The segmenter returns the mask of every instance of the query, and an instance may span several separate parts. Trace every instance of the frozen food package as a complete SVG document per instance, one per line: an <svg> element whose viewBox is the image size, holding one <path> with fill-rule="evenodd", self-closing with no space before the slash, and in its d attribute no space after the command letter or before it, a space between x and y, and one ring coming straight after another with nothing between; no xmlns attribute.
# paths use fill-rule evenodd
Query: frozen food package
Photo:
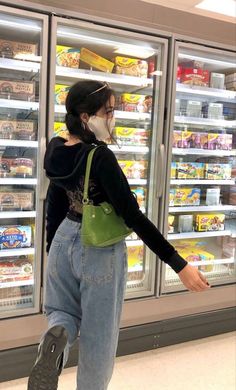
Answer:
<svg viewBox="0 0 236 390"><path fill-rule="evenodd" d="M208 106L208 118L211 119L222 119L223 117L223 104L219 103L209 103Z"/></svg>
<svg viewBox="0 0 236 390"><path fill-rule="evenodd" d="M72 68L79 68L80 54L80 49L66 46L58 45L56 47L56 65L61 66Z"/></svg>
<svg viewBox="0 0 236 390"><path fill-rule="evenodd" d="M175 203L175 190L174 188L170 188L169 195L170 193L169 198L169 206L173 206L175 205L174 201Z"/></svg>
<svg viewBox="0 0 236 390"><path fill-rule="evenodd" d="M199 206L200 204L201 191L200 188L181 188L183 187L174 189L173 201L173 205L176 206Z"/></svg>
<svg viewBox="0 0 236 390"><path fill-rule="evenodd" d="M209 180L230 180L231 178L232 167L231 164L209 163L207 163L206 166L205 178Z"/></svg>
<svg viewBox="0 0 236 390"><path fill-rule="evenodd" d="M0 158L0 177L10 177L14 176L23 177L30 177L33 175L33 171L34 163L32 159L24 158Z"/></svg>
<svg viewBox="0 0 236 390"><path fill-rule="evenodd" d="M173 133L173 148L182 148L182 131L178 131L174 130Z"/></svg>
<svg viewBox="0 0 236 390"><path fill-rule="evenodd" d="M20 120L11 120L5 119L7 120L0 120L0 138L3 139L27 140L35 140L36 138L36 122L32 120L26 120L28 121Z"/></svg>
<svg viewBox="0 0 236 390"><path fill-rule="evenodd" d="M206 205L211 206L215 206L220 204L220 188L207 188L206 193Z"/></svg>
<svg viewBox="0 0 236 390"><path fill-rule="evenodd" d="M68 140L69 136L69 132L67 128L65 123L61 122L54 122L54 136L58 136Z"/></svg>
<svg viewBox="0 0 236 390"><path fill-rule="evenodd" d="M29 280L33 279L33 260L32 256L20 255L22 256L14 256L1 258L0 265L0 283L4 288L3 283L20 281Z"/></svg>
<svg viewBox="0 0 236 390"><path fill-rule="evenodd" d="M180 99L175 99L175 114L176 116L180 116L180 105L181 107Z"/></svg>
<svg viewBox="0 0 236 390"><path fill-rule="evenodd" d="M204 163L186 162L178 162L177 165L177 178L180 179L203 179L204 177L205 164Z"/></svg>
<svg viewBox="0 0 236 390"><path fill-rule="evenodd" d="M147 61L135 58L131 58L119 56L116 56L113 60L113 61L115 65L115 72L116 74L120 74L138 77L142 77L147 78L148 74L148 65Z"/></svg>
<svg viewBox="0 0 236 390"><path fill-rule="evenodd" d="M30 61L34 60L34 57L37 56L38 52L38 46L37 44L21 42L18 42L6 39L0 39L0 57L12 58L19 59L30 60Z"/></svg>
<svg viewBox="0 0 236 390"><path fill-rule="evenodd" d="M124 111L135 112L146 113L150 112L152 105L152 98L153 97L149 96L134 94L124 93L123 95L122 93L120 100L119 109Z"/></svg>
<svg viewBox="0 0 236 390"><path fill-rule="evenodd" d="M66 98L68 94L70 87L71 86L60 84L56 84L55 87L55 104L62 105L64 105L66 101Z"/></svg>
<svg viewBox="0 0 236 390"><path fill-rule="evenodd" d="M185 148L195 148L202 149L204 148L203 133L197 132L187 131L187 130L182 132L182 147Z"/></svg>
<svg viewBox="0 0 236 390"><path fill-rule="evenodd" d="M35 99L35 82L33 81L18 81L6 80L0 79L0 97L3 98L8 99L9 97L12 99L21 100L34 101Z"/></svg>
<svg viewBox="0 0 236 390"><path fill-rule="evenodd" d="M131 190L134 194L138 203L140 208L144 211L146 206L146 188L141 186L136 187L132 186L131 185Z"/></svg>
<svg viewBox="0 0 236 390"><path fill-rule="evenodd" d="M209 133L208 136L208 149L211 150L223 150L225 147L225 141L226 139L225 134L213 133Z"/></svg>
<svg viewBox="0 0 236 390"><path fill-rule="evenodd" d="M20 190L16 191L16 190L9 189L6 187L1 187L0 190L0 211L26 210L33 210L34 206L34 192L30 190Z"/></svg>
<svg viewBox="0 0 236 390"><path fill-rule="evenodd" d="M120 145L140 145L144 146L147 145L150 135L150 130L148 130L141 128L120 127L115 127L114 133L114 137Z"/></svg>
<svg viewBox="0 0 236 390"><path fill-rule="evenodd" d="M176 179L177 165L177 163L175 162L171 162L171 179Z"/></svg>
<svg viewBox="0 0 236 390"><path fill-rule="evenodd" d="M144 246L142 245L128 245L127 248L128 262L128 266L129 268L133 268L137 267L138 269L143 265L144 251Z"/></svg>
<svg viewBox="0 0 236 390"><path fill-rule="evenodd" d="M190 60L186 61L186 60L182 62L181 61L181 65L185 68L196 68L203 69L203 68L205 64L203 61L197 60Z"/></svg>
<svg viewBox="0 0 236 390"><path fill-rule="evenodd" d="M85 48L82 48L81 51L80 59L84 62L90 66L95 68L101 71L110 73L112 72L114 67L114 63Z"/></svg>
<svg viewBox="0 0 236 390"><path fill-rule="evenodd" d="M125 175L128 179L146 179L147 175L147 166L148 162L143 160L137 161L118 160L118 162Z"/></svg>
<svg viewBox="0 0 236 390"><path fill-rule="evenodd" d="M198 101L193 101L188 100L187 102L186 111L186 115L190 117L196 117L200 118L201 117L202 107L202 102Z"/></svg>
<svg viewBox="0 0 236 390"><path fill-rule="evenodd" d="M225 229L225 215L223 214L218 213L214 214L196 214L195 217L195 229L200 232L203 231L221 231Z"/></svg>
<svg viewBox="0 0 236 390"><path fill-rule="evenodd" d="M193 230L193 215L189 215L183 214L185 215L179 215L178 220L178 231L179 233L192 232Z"/></svg>
<svg viewBox="0 0 236 390"><path fill-rule="evenodd" d="M227 83L231 83L236 82L236 71L235 73L227 74L225 77L225 82Z"/></svg>
<svg viewBox="0 0 236 390"><path fill-rule="evenodd" d="M175 217L174 215L170 215L169 213L168 218L168 234L174 233L175 231Z"/></svg>
<svg viewBox="0 0 236 390"><path fill-rule="evenodd" d="M236 79L235 81L226 83L226 89L229 90L236 91Z"/></svg>
<svg viewBox="0 0 236 390"><path fill-rule="evenodd" d="M182 68L181 81L181 83L191 85L203 86L208 87L209 85L209 71L201 69L202 68Z"/></svg>
<svg viewBox="0 0 236 390"><path fill-rule="evenodd" d="M31 226L20 226L17 225L13 226L0 226L0 249L11 249L27 247L31 247L32 234L31 230Z"/></svg>
<svg viewBox="0 0 236 390"><path fill-rule="evenodd" d="M225 81L225 74L218 73L212 72L211 71L210 82L210 86L211 88L220 89L224 89Z"/></svg>

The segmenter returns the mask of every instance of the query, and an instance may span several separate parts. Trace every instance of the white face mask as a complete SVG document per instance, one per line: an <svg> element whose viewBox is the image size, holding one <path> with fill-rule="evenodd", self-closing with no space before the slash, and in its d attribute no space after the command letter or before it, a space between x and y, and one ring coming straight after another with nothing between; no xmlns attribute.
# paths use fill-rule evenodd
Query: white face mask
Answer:
<svg viewBox="0 0 236 390"><path fill-rule="evenodd" d="M103 118L95 115L90 117L88 123L87 123L91 131L93 131L97 139L103 141L110 137L114 129L115 125L115 118L113 117L110 119Z"/></svg>

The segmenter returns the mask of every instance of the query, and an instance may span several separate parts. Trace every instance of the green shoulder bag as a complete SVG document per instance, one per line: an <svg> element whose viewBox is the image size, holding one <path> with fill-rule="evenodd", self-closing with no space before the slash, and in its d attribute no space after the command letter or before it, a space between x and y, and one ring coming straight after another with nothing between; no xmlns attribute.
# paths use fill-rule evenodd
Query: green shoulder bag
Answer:
<svg viewBox="0 0 236 390"><path fill-rule="evenodd" d="M81 231L81 240L83 245L98 247L105 247L116 243L122 240L133 231L126 226L123 218L117 215L112 205L107 202L103 202L100 204L95 206L89 198L88 193L89 179L93 155L99 146L89 152L86 168L84 188L83 199L83 211Z"/></svg>

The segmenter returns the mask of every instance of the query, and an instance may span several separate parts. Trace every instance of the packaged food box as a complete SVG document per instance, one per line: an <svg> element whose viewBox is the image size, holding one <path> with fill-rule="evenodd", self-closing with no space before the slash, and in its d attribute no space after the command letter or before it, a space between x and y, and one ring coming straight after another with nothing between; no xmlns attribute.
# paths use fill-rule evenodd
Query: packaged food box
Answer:
<svg viewBox="0 0 236 390"><path fill-rule="evenodd" d="M209 71L201 69L202 68L183 68L182 70L181 79L181 83L190 85L205 86L209 86Z"/></svg>
<svg viewBox="0 0 236 390"><path fill-rule="evenodd" d="M33 168L34 164L33 160L26 158L0 158L0 177L15 176L21 177L32 176L33 174Z"/></svg>
<svg viewBox="0 0 236 390"><path fill-rule="evenodd" d="M177 66L177 78L176 79L177 83L180 83L181 81L182 70L182 66Z"/></svg>
<svg viewBox="0 0 236 390"><path fill-rule="evenodd" d="M64 139L68 139L69 137L69 131L68 131L65 123L61 122L54 122L54 136L58 136L64 138Z"/></svg>
<svg viewBox="0 0 236 390"><path fill-rule="evenodd" d="M223 104L219 103L209 103L208 106L208 118L213 119L222 119L223 117Z"/></svg>
<svg viewBox="0 0 236 390"><path fill-rule="evenodd" d="M146 203L146 188L139 186L137 187L131 186L131 191L134 193L140 208L144 211L145 211Z"/></svg>
<svg viewBox="0 0 236 390"><path fill-rule="evenodd" d="M179 215L178 220L178 231L179 233L192 232L193 230L193 215L189 215L183 214L185 215Z"/></svg>
<svg viewBox="0 0 236 390"><path fill-rule="evenodd" d="M220 204L220 188L207 188L206 193L206 205L211 206L215 206Z"/></svg>
<svg viewBox="0 0 236 390"><path fill-rule="evenodd" d="M230 186L229 193L229 204L232 205L236 205L236 186Z"/></svg>
<svg viewBox="0 0 236 390"><path fill-rule="evenodd" d="M116 74L120 74L138 77L142 77L147 78L148 74L148 65L147 61L142 60L135 58L129 58L120 56L116 56L113 60L113 61L115 65L115 72Z"/></svg>
<svg viewBox="0 0 236 390"><path fill-rule="evenodd" d="M55 87L55 104L61 105L65 105L66 99L67 96L70 88L70 86L61 84L56 84Z"/></svg>
<svg viewBox="0 0 236 390"><path fill-rule="evenodd" d="M209 180L229 180L231 179L231 175L232 167L230 164L223 164L211 163L207 163L206 165L206 169L205 178Z"/></svg>
<svg viewBox="0 0 236 390"><path fill-rule="evenodd" d="M114 134L114 136L119 144L124 145L147 145L150 135L150 130L139 128L119 127L115 127Z"/></svg>
<svg viewBox="0 0 236 390"><path fill-rule="evenodd" d="M171 179L176 179L176 174L177 170L176 172L177 168L177 164L176 162L172 162L171 165Z"/></svg>
<svg viewBox="0 0 236 390"><path fill-rule="evenodd" d="M19 191L12 190L2 187L0 190L0 209L1 211L22 210L33 210L34 204L34 192L29 190L17 190Z"/></svg>
<svg viewBox="0 0 236 390"><path fill-rule="evenodd" d="M79 68L80 54L80 49L66 46L57 45L56 48L56 65L72 68Z"/></svg>
<svg viewBox="0 0 236 390"><path fill-rule="evenodd" d="M175 229L174 226L175 220L175 216L173 215L168 215L168 232L169 234L174 233Z"/></svg>
<svg viewBox="0 0 236 390"><path fill-rule="evenodd" d="M176 116L180 116L180 111L181 103L180 99L176 99L175 102L175 114Z"/></svg>
<svg viewBox="0 0 236 390"><path fill-rule="evenodd" d="M175 203L175 190L174 188L170 188L169 202L169 206L173 206L175 205L174 201Z"/></svg>
<svg viewBox="0 0 236 390"><path fill-rule="evenodd" d="M31 245L31 227L29 226L20 226L17 225L13 226L0 226L0 249L13 249L17 248L30 247Z"/></svg>
<svg viewBox="0 0 236 390"><path fill-rule="evenodd" d="M218 73L212 72L211 71L210 82L210 87L213 88L220 89L224 89L225 79L225 74Z"/></svg>
<svg viewBox="0 0 236 390"><path fill-rule="evenodd" d="M107 72L112 72L114 67L114 63L108 60L89 50L85 48L82 48L81 51L80 59L84 62L92 67L93 67L100 70L100 71Z"/></svg>
<svg viewBox="0 0 236 390"><path fill-rule="evenodd" d="M236 89L236 81L234 81L232 82L226 83L226 89L229 90L235 91Z"/></svg>
<svg viewBox="0 0 236 390"><path fill-rule="evenodd" d="M196 214L195 217L195 229L200 232L203 231L221 231L225 229L225 215L223 214Z"/></svg>
<svg viewBox="0 0 236 390"><path fill-rule="evenodd" d="M139 268L143 265L144 253L144 246L142 245L137 245L133 246L128 245L127 248L128 262L128 266L129 268L133 268L137 267Z"/></svg>
<svg viewBox="0 0 236 390"><path fill-rule="evenodd" d="M124 111L135 112L145 113L150 112L150 108L152 107L152 97L150 96L141 95L125 93L121 95L121 96L119 109Z"/></svg>
<svg viewBox="0 0 236 390"><path fill-rule="evenodd" d="M197 249L192 247L191 248L179 251L180 254L186 261L191 262L197 262L201 261L214 260L214 255L206 251L202 250L198 248ZM213 270L213 264L211 265L201 265L201 266L197 268L201 270L201 271L210 272Z"/></svg>
<svg viewBox="0 0 236 390"><path fill-rule="evenodd" d="M173 133L173 148L181 148L182 146L182 131L178 131L174 130Z"/></svg>
<svg viewBox="0 0 236 390"><path fill-rule="evenodd" d="M119 160L118 162L125 175L128 179L145 179L147 176L147 161L141 161L143 160L137 161L131 161L123 160Z"/></svg>
<svg viewBox="0 0 236 390"><path fill-rule="evenodd" d="M34 101L35 99L35 82L33 81L18 81L6 80L0 79L0 97L5 98L11 97L11 99L21 100Z"/></svg>
<svg viewBox="0 0 236 390"><path fill-rule="evenodd" d="M191 100L187 101L186 111L186 115L190 117L201 117L202 107L202 102L198 101L193 101Z"/></svg>
<svg viewBox="0 0 236 390"><path fill-rule="evenodd" d="M19 42L8 40L0 39L0 56L3 57L21 59L27 60L27 59L32 61L37 54L38 50L38 45L29 43Z"/></svg>
<svg viewBox="0 0 236 390"><path fill-rule="evenodd" d="M225 77L225 82L228 83L232 83L236 81L236 71L235 73L227 74Z"/></svg>
<svg viewBox="0 0 236 390"><path fill-rule="evenodd" d="M213 133L209 133L208 136L208 149L213 150L232 150L232 146L233 138L232 134L223 134Z"/></svg>
<svg viewBox="0 0 236 390"><path fill-rule="evenodd" d="M180 179L203 179L204 177L205 164L204 163L186 162L178 162L177 165L177 178Z"/></svg>
<svg viewBox="0 0 236 390"><path fill-rule="evenodd" d="M207 149L208 145L208 133L194 132L192 132L187 130L182 132L182 147L185 148L192 148L203 149Z"/></svg>
<svg viewBox="0 0 236 390"><path fill-rule="evenodd" d="M190 60L188 61L183 61L181 64L183 68L198 68L202 70L202 69L204 66L205 65L203 61L195 60Z"/></svg>
<svg viewBox="0 0 236 390"><path fill-rule="evenodd" d="M36 122L31 120L24 121L16 120L0 120L0 138L3 139L27 140L35 140L36 136Z"/></svg>
<svg viewBox="0 0 236 390"><path fill-rule="evenodd" d="M31 257L29 256L13 256L6 258L2 258L0 262L0 283L15 282L17 281L30 280L33 278L33 268L32 264L33 262Z"/></svg>
<svg viewBox="0 0 236 390"><path fill-rule="evenodd" d="M174 192L173 198L174 196L173 205L174 206L199 206L200 204L201 190L198 188L177 188L173 190Z"/></svg>

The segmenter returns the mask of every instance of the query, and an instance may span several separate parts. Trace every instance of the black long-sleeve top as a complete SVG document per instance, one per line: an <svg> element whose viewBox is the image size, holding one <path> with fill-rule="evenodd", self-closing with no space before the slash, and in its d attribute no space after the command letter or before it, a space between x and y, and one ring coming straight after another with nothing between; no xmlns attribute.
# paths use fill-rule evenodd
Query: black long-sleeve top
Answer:
<svg viewBox="0 0 236 390"><path fill-rule="evenodd" d="M123 217L127 226L131 228L152 251L159 256L161 260L170 265L175 272L179 272L188 264L177 252L174 248L163 236L156 227L140 210L137 202L131 191L126 178L120 167L114 154L105 145L97 149L94 155L91 168L89 184L89 197L95 205L103 201L107 201L112 204L117 214ZM44 165L46 173L50 180L47 196L47 251L49 249L51 242L58 227L69 211L74 214L82 215L82 202L85 172L88 153L94 146L81 143L70 146L64 145L65 139L58 137L51 140L46 151Z"/></svg>

